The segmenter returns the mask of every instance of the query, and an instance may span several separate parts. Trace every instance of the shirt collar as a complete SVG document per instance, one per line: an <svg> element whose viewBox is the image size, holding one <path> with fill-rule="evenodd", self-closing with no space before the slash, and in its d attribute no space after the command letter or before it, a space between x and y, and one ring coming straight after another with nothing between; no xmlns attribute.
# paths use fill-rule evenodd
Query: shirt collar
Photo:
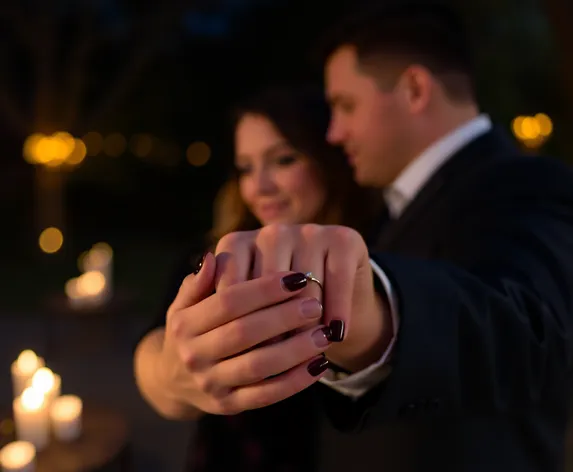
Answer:
<svg viewBox="0 0 573 472"><path fill-rule="evenodd" d="M469 143L492 129L492 122L488 115L482 114L463 124L434 143L408 165L391 185L384 192L385 197L390 213L393 218L399 217L406 207L415 197L424 185L436 171L460 150Z"/></svg>

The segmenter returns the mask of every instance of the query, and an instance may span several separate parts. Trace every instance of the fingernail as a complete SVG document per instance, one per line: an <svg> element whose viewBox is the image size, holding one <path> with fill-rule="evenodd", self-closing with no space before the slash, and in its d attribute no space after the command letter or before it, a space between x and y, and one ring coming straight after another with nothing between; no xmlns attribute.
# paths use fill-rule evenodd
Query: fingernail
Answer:
<svg viewBox="0 0 573 472"><path fill-rule="evenodd" d="M201 268L203 267L204 261L207 255L207 253L204 253L203 255L198 258L197 259L194 265L195 268L194 269L192 273L196 275L200 272Z"/></svg>
<svg viewBox="0 0 573 472"><path fill-rule="evenodd" d="M293 273L295 274L290 274L286 276L281 279L281 284L284 290L291 292L297 291L303 288L307 285L307 279L305 275L301 273Z"/></svg>
<svg viewBox="0 0 573 472"><path fill-rule="evenodd" d="M318 300L314 298L303 300L300 306L300 310L304 317L312 319L315 318L319 318L322 314L322 310L323 308L321 304Z"/></svg>
<svg viewBox="0 0 573 472"><path fill-rule="evenodd" d="M345 324L343 320L334 320L329 323L330 332L330 336L329 341L334 342L340 342L344 339L345 331Z"/></svg>
<svg viewBox="0 0 573 472"><path fill-rule="evenodd" d="M308 365L307 370L311 376L315 377L323 373L327 369L329 365L329 361L323 357L314 360Z"/></svg>
<svg viewBox="0 0 573 472"><path fill-rule="evenodd" d="M313 340L316 346L320 348L328 346L330 342L331 331L329 327L323 327L323 328L316 330L312 335Z"/></svg>

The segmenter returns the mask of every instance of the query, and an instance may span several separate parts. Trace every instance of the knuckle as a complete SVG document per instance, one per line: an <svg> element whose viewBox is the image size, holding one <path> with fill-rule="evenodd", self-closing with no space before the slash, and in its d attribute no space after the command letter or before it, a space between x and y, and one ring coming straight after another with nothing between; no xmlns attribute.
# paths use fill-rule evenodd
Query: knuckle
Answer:
<svg viewBox="0 0 573 472"><path fill-rule="evenodd" d="M259 231L259 236L257 239L266 243L271 244L279 242L286 236L289 234L289 228L287 225L280 223L273 223L263 227Z"/></svg>
<svg viewBox="0 0 573 472"><path fill-rule="evenodd" d="M248 336L248 331L243 320L239 319L240 320L236 320L228 325L228 330L225 334L225 343L230 346L240 345L244 343Z"/></svg>
<svg viewBox="0 0 573 472"><path fill-rule="evenodd" d="M239 245L245 238L246 232L233 232L225 235L220 239L216 247L216 253L218 253L231 250Z"/></svg>
<svg viewBox="0 0 573 472"><path fill-rule="evenodd" d="M320 237L323 233L323 226L316 224L306 224L302 225L300 229L302 237L306 240L314 240Z"/></svg>
<svg viewBox="0 0 573 472"><path fill-rule="evenodd" d="M355 244L359 241L361 241L361 237L357 231L351 228L343 226L335 226L332 231L335 241L340 244L346 246L350 246Z"/></svg>
<svg viewBox="0 0 573 472"><path fill-rule="evenodd" d="M176 313L174 313L168 317L167 322L167 328L175 339L180 339L184 337L185 329L185 324L183 318Z"/></svg>
<svg viewBox="0 0 573 472"><path fill-rule="evenodd" d="M260 390L257 394L253 396L252 403L253 403L252 408L256 409L265 407L271 404L276 400L268 390Z"/></svg>
<svg viewBox="0 0 573 472"><path fill-rule="evenodd" d="M233 286L225 288L217 293L220 310L225 314L232 314L235 308L236 302L234 294L235 290L233 290Z"/></svg>
<svg viewBox="0 0 573 472"><path fill-rule="evenodd" d="M214 407L218 414L223 415L235 415L244 411L236 405L234 403L229 397L223 397L225 398L220 398L215 401Z"/></svg>
<svg viewBox="0 0 573 472"><path fill-rule="evenodd" d="M216 391L216 385L210 376L204 374L202 375L196 376L195 382L198 389L204 393L209 395Z"/></svg>
<svg viewBox="0 0 573 472"><path fill-rule="evenodd" d="M253 358L248 362L244 365L242 375L243 379L242 379L245 384L250 384L258 382L265 378L265 364L264 360L260 360L257 358Z"/></svg>
<svg viewBox="0 0 573 472"><path fill-rule="evenodd" d="M197 353L194 349L190 348L180 349L180 356L182 361L186 367L190 370L194 370L200 367L200 359Z"/></svg>

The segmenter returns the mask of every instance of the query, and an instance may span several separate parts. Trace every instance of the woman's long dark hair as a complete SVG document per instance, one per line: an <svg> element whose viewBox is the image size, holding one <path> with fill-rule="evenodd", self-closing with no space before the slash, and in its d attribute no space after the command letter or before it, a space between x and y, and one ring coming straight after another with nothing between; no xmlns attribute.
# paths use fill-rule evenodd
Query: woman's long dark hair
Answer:
<svg viewBox="0 0 573 472"><path fill-rule="evenodd" d="M351 227L366 235L370 232L381 207L382 193L378 190L360 188L353 180L353 172L341 150L328 144L325 138L330 118L330 111L320 88L307 85L282 85L265 89L236 108L233 113L233 130L245 115L259 115L271 121L278 131L293 148L308 158L315 167L318 175L326 190L325 206L318 216L315 222L321 224L338 224ZM260 224L246 206L240 197L238 175L234 172L221 190L215 203L214 225L211 236L215 242L228 232L257 229Z"/></svg>

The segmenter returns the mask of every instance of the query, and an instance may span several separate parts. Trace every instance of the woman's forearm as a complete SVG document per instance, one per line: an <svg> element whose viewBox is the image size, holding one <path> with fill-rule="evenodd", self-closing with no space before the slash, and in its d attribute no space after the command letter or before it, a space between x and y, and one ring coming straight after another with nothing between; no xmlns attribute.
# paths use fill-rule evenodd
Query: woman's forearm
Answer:
<svg viewBox="0 0 573 472"><path fill-rule="evenodd" d="M200 418L204 412L191 405L184 404L174 399L169 386L162 377L159 362L163 344L165 330L162 328L157 328L146 335L137 346L134 358L134 366L136 382L142 395L151 406L160 414L166 418L176 420L187 420Z"/></svg>

